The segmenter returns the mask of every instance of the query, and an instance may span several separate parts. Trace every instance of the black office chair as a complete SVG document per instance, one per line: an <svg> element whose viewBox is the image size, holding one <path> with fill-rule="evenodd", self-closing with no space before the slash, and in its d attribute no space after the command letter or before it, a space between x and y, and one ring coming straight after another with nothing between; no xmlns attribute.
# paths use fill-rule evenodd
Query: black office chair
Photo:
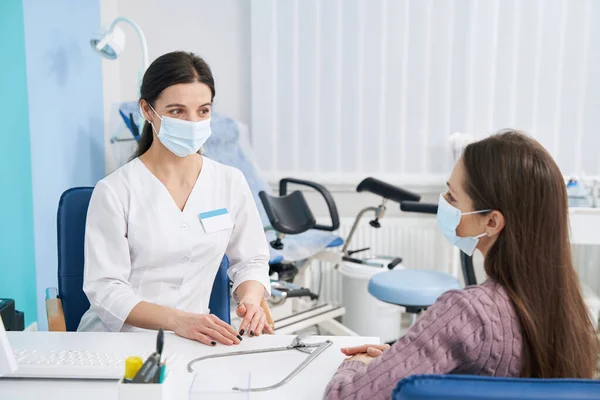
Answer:
<svg viewBox="0 0 600 400"><path fill-rule="evenodd" d="M82 317L89 308L90 304L83 290L84 252L85 229L87 212L93 189L92 187L79 187L67 190L62 195L59 202L57 217L58 239L58 277L59 297L61 298L67 331L76 331ZM225 322L230 323L230 290L227 272L229 265L228 258L224 257L215 279L212 290L209 305L211 312Z"/></svg>

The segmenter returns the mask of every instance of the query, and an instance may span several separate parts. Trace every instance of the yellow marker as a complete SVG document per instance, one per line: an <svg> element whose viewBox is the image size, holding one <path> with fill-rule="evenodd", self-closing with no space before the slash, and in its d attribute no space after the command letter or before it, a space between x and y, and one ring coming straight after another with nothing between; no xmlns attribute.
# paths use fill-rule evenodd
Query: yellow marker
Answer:
<svg viewBox="0 0 600 400"><path fill-rule="evenodd" d="M125 375L124 377L126 381L131 381L136 375L143 365L143 359L137 356L133 356L127 358L125 362Z"/></svg>

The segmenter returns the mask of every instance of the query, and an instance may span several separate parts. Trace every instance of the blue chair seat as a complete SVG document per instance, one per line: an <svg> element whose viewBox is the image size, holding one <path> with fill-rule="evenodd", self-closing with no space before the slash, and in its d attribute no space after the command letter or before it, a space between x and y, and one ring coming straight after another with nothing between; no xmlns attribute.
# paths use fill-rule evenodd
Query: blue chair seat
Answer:
<svg viewBox="0 0 600 400"><path fill-rule="evenodd" d="M440 295L449 290L456 289L460 289L460 285L457 279L447 274L435 271L425 270L403 269L398 269L384 272L377 274L371 278L368 288L370 294L381 301L393 304L407 307L424 308L431 306L437 299Z"/></svg>
<svg viewBox="0 0 600 400"><path fill-rule="evenodd" d="M505 378L482 376L450 375L416 375L401 380L392 394L392 400L409 400L426 399L449 400L502 400L506 399L537 400L559 400L600 399L600 381L596 380L570 379L539 379Z"/></svg>

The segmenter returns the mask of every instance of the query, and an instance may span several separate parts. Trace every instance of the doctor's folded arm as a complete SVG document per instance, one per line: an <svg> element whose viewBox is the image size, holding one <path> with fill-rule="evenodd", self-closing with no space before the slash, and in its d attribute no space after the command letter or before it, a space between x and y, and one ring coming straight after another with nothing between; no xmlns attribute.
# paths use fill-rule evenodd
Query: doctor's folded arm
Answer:
<svg viewBox="0 0 600 400"><path fill-rule="evenodd" d="M259 214L244 176L240 171L201 156L201 147L211 134L210 117L215 90L211 69L202 59L190 53L174 52L158 58L145 73L141 89L140 107L146 120L136 153L130 162L99 182L93 192L87 215L85 242L84 290L91 304L81 321L78 331L133 331L165 329L184 337L209 345L220 343L228 345L239 344L244 334L251 336L274 332L267 322L261 302L270 296L270 279L268 273L269 251ZM209 312L209 301L214 281L224 255L230 260L228 274L233 284L233 298L238 303L237 314L243 319L238 331Z"/></svg>

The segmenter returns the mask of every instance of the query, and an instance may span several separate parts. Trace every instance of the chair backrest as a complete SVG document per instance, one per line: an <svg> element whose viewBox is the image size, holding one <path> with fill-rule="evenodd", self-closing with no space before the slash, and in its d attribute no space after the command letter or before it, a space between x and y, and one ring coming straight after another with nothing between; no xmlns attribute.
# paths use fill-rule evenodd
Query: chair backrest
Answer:
<svg viewBox="0 0 600 400"><path fill-rule="evenodd" d="M89 308L90 304L83 290L84 252L85 229L87 212L93 189L92 187L80 187L70 189L64 192L60 199L57 216L58 262L58 286L64 312L67 331L76 331L82 316ZM230 323L230 308L229 279L227 273L229 262L225 256L214 280L209 306L212 312L225 322Z"/></svg>
<svg viewBox="0 0 600 400"><path fill-rule="evenodd" d="M392 400L421 400L426 399L449 400L485 400L512 399L531 400L535 399L556 400L583 400L600 399L600 380L562 379L541 379L503 378L483 376L453 375L415 375L400 381L392 395Z"/></svg>
<svg viewBox="0 0 600 400"><path fill-rule="evenodd" d="M67 331L76 331L82 316L89 308L90 304L83 290L84 248L85 227L87 211L93 189L89 187L70 188L61 195L59 203L57 217L58 269L58 283L59 293L62 303Z"/></svg>

